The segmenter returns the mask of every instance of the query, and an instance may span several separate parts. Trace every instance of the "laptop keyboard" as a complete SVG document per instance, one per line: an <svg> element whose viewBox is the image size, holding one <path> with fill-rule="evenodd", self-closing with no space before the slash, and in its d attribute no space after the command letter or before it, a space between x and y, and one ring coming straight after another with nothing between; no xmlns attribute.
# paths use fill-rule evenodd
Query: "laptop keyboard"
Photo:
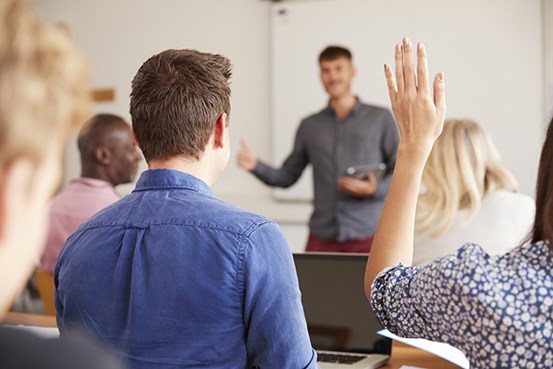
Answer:
<svg viewBox="0 0 553 369"><path fill-rule="evenodd" d="M344 354L332 353L318 353L317 361L322 362L334 363L347 364L353 364L365 358L365 355Z"/></svg>

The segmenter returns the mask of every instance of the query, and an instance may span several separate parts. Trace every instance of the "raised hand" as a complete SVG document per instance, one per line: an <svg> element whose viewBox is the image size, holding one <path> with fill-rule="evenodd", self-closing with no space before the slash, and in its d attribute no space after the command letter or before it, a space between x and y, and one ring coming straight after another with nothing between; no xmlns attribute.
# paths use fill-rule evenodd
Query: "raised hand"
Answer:
<svg viewBox="0 0 553 369"><path fill-rule="evenodd" d="M257 164L257 157L255 154L246 143L242 138L240 141L240 148L237 155L237 162L240 167L250 172L254 170Z"/></svg>
<svg viewBox="0 0 553 369"><path fill-rule="evenodd" d="M378 273L388 266L400 263L408 265L412 262L414 226L417 200L424 166L435 140L442 131L445 115L445 91L443 74L439 73L434 79L432 92L429 85L427 62L425 48L421 43L417 47L417 66L415 66L414 53L409 39L405 38L395 48L395 80L390 66L385 64L385 72L392 108L400 134L397 158L390 186L378 224L366 269L365 280L365 292L369 299L371 295L371 286Z"/></svg>
<svg viewBox="0 0 553 369"><path fill-rule="evenodd" d="M433 87L431 91L429 81L426 52L423 44L419 43L416 50L417 62L415 67L414 52L410 40L406 37L395 46L395 81L390 65L385 64L385 72L392 108L400 134L400 146L411 151L420 152L428 155L435 140L441 133L446 112L444 78L443 73L438 73L433 82Z"/></svg>

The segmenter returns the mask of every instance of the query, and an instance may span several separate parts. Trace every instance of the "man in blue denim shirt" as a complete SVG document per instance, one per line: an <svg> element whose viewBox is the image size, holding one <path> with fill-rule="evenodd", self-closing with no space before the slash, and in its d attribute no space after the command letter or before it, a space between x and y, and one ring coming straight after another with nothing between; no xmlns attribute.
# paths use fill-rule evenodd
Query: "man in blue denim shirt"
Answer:
<svg viewBox="0 0 553 369"><path fill-rule="evenodd" d="M167 50L146 60L133 80L130 110L136 139L150 167L142 174L133 193L92 217L69 238L58 260L55 272L57 319L61 333L73 326L78 326L113 347L129 360L134 368L317 368L316 355L310 344L291 252L284 237L275 223L265 218L241 210L216 199L210 188L226 166L229 156L228 114L230 110L230 63L225 57L189 50Z"/></svg>

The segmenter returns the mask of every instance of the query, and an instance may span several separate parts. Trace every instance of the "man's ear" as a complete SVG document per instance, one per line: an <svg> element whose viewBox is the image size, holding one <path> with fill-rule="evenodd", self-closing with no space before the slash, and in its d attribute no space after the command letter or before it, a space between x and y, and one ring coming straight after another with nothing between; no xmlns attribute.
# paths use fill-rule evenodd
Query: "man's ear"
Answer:
<svg viewBox="0 0 553 369"><path fill-rule="evenodd" d="M214 133L214 142L215 148L223 148L225 145L225 135L227 128L228 130L227 123L227 115L226 113L222 113L218 118L215 126Z"/></svg>
<svg viewBox="0 0 553 369"><path fill-rule="evenodd" d="M131 134L134 142L139 149L141 149L140 145L137 139L136 135L134 131L134 128L133 130L131 126Z"/></svg>
<svg viewBox="0 0 553 369"><path fill-rule="evenodd" d="M18 211L19 206L19 201L25 199L33 173L33 167L30 161L25 159L20 159L0 167L0 244L3 244L6 237L6 232L9 232L9 219L15 215L14 213Z"/></svg>
<svg viewBox="0 0 553 369"><path fill-rule="evenodd" d="M109 166L111 163L111 156L112 158L111 152L107 147L103 146L95 146L93 150L93 154L95 159L100 165L105 166Z"/></svg>

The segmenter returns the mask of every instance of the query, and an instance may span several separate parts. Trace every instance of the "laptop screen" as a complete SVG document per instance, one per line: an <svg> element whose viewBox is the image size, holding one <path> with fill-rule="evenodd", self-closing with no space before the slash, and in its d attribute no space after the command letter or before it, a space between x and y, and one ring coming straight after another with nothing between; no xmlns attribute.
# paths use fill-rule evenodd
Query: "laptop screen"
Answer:
<svg viewBox="0 0 553 369"><path fill-rule="evenodd" d="M369 303L364 293L364 275L368 254L337 254L315 253L293 254L298 276L300 289L302 294L302 300L312 344L315 349L319 350L391 354L391 340L377 334L383 327L375 316Z"/></svg>

